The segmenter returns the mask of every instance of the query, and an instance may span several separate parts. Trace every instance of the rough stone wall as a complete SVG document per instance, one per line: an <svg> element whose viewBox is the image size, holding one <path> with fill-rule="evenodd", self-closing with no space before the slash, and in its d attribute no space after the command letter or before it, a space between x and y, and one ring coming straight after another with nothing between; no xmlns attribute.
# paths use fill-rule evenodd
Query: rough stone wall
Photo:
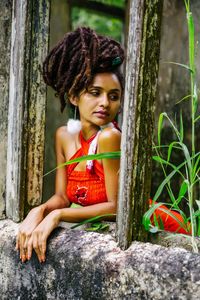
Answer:
<svg viewBox="0 0 200 300"><path fill-rule="evenodd" d="M124 251L120 250L113 237L92 232L76 231L64 229L57 229L50 238L47 251L47 259L44 264L40 264L37 260L35 256L29 262L22 264L19 260L18 255L14 248L15 241L14 237L17 225L10 220L0 222L0 283L1 299L55 299L79 300L98 299L105 300L114 299L125 299L129 300L138 299L187 299L194 300L199 299L200 291L200 256L179 248L168 248L148 243L133 242L128 250Z"/></svg>

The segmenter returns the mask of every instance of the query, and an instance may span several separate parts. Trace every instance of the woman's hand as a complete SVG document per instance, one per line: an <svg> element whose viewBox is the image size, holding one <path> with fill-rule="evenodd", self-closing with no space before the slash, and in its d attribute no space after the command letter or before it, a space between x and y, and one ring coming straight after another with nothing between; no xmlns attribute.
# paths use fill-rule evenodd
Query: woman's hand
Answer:
<svg viewBox="0 0 200 300"><path fill-rule="evenodd" d="M44 262L46 258L45 254L46 252L46 247L47 239L50 234L57 226L60 221L60 211L61 210L57 209L48 214L43 220L35 229L32 233L31 237L28 244L28 248L27 255L28 259L30 259L32 255L32 249L34 248L35 251L40 262Z"/></svg>
<svg viewBox="0 0 200 300"><path fill-rule="evenodd" d="M20 259L24 262L28 259L28 255L27 248L28 250L28 245L30 242L30 240L32 233L34 230L43 219L44 217L44 206L42 205L37 207L36 207L31 210L24 221L22 223L19 228L18 233L16 240L16 250L19 250L20 252Z"/></svg>

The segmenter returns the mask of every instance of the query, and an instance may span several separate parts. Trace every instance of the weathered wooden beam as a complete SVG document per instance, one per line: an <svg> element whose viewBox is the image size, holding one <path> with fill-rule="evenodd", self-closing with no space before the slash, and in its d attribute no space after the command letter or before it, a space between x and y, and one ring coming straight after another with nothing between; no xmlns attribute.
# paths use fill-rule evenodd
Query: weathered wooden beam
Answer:
<svg viewBox="0 0 200 300"><path fill-rule="evenodd" d="M60 103L58 99L59 98L55 99L55 92L50 86L47 90L46 120L45 124L46 129L45 134L45 153L44 174L56 167L55 146L55 135L56 129L64 124L66 124L68 115L68 111L66 110L61 114L60 107ZM51 6L50 29L50 49L54 47L63 37L65 33L71 31L71 8L67 0L51 0ZM55 171L51 175L44 177L43 186L43 201L48 200L55 192Z"/></svg>
<svg viewBox="0 0 200 300"><path fill-rule="evenodd" d="M46 90L41 77L41 64L47 52L48 40L49 0L35 1L22 0L22 1L13 0L12 30L11 45L11 52L10 75L9 98L8 142L7 161L6 201L6 215L16 221L19 221L24 212L24 207L27 202L31 205L39 204L41 200L41 192L43 169L44 141L44 119L46 94Z"/></svg>
<svg viewBox="0 0 200 300"><path fill-rule="evenodd" d="M130 0L130 11L128 41L127 50L126 73L126 80L124 104L124 118L122 132L122 142L121 146L122 152L121 162L120 183L118 212L117 223L117 237L119 245L122 249L126 249L130 244L132 239L144 241L147 235L142 226L142 217L148 205L148 199L150 194L152 143L154 111L154 102L157 83L159 51L160 31L162 8L163 0Z"/></svg>
<svg viewBox="0 0 200 300"><path fill-rule="evenodd" d="M30 207L41 204L42 198L43 175L44 155L45 129L46 96L46 86L43 80L42 73L41 75L42 64L48 52L49 34L49 20L50 6L48 0L34 0L32 6L32 18L31 22L32 26L32 39L31 41L32 45L30 53L30 62L31 60L29 81L30 83L29 102L28 117L28 146L27 177L27 200Z"/></svg>
<svg viewBox="0 0 200 300"><path fill-rule="evenodd" d="M104 4L96 1L92 1L84 0L85 1L77 0L68 0L71 6L74 7L83 8L89 10L90 10L99 14L108 15L112 16L112 17L124 20L125 16L125 10L122 8L116 6Z"/></svg>
<svg viewBox="0 0 200 300"><path fill-rule="evenodd" d="M0 97L1 95L0 104L0 171L1 169L0 176L0 219L5 217L5 206L6 184L6 173L7 151L7 137L8 115L9 89L9 77L10 55L10 47L11 33L12 11L12 1L8 0L2 0L0 3L0 45L1 43L0 52Z"/></svg>
<svg viewBox="0 0 200 300"><path fill-rule="evenodd" d="M20 6L18 1L14 0L13 2L12 19L11 51L10 74L9 96L8 121L8 140L7 163L6 198L6 215L16 221L19 221L20 217L20 207L21 185L21 172L22 162L24 158L22 146L23 140L23 136L24 108L24 94L27 94L27 83L25 79L25 73L26 73L24 61L25 57L25 36L26 30L27 8L27 1L25 0L20 1Z"/></svg>

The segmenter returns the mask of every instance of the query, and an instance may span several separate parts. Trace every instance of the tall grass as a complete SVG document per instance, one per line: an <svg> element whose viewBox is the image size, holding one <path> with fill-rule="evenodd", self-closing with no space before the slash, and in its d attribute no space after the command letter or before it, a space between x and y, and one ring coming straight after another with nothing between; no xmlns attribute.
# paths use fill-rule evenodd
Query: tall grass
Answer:
<svg viewBox="0 0 200 300"><path fill-rule="evenodd" d="M195 44L194 23L189 0L184 0L187 18L189 59L189 65L174 63L186 69L190 75L190 93L179 101L180 102L188 100L191 107L191 114L190 118L191 122L191 145L186 145L184 138L184 124L181 111L179 125L171 119L166 112L160 113L158 124L158 145L154 147L156 155L152 158L159 163L163 171L165 179L163 181L159 186L153 198L153 204L149 210L145 214L143 218L143 224L147 230L152 230L155 232L159 222L156 223L154 227L151 224L150 218L151 219L155 211L162 203L156 204L155 202L161 194L164 188L166 188L171 202L170 207L180 213L183 218L183 222L178 221L179 225L189 232L191 232L191 242L194 252L198 252L197 242L196 244L195 236L200 236L200 200L195 198L195 191L198 186L199 188L200 178L199 174L200 168L200 152L196 150L196 125L200 118L197 111L198 101L196 76L195 59ZM176 140L172 140L170 144L166 145L161 145L161 136L164 118L168 122L176 136ZM175 195L172 188L171 181L175 176L181 182L178 195ZM172 154L175 151L183 155L184 158L181 164L177 165L171 160ZM188 217L180 207L183 201L186 202L189 208L189 215ZM167 147L167 155L166 157L162 154ZM176 219L171 213L166 211L172 217ZM190 222L190 226L188 228L188 222Z"/></svg>

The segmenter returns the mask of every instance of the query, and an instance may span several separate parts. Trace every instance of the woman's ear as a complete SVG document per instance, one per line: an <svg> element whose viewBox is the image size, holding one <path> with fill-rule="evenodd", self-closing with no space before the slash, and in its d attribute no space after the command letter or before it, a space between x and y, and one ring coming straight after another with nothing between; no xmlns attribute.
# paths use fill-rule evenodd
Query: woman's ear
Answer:
<svg viewBox="0 0 200 300"><path fill-rule="evenodd" d="M74 106L78 106L78 97L76 96L71 96L69 99L70 103L74 105Z"/></svg>

